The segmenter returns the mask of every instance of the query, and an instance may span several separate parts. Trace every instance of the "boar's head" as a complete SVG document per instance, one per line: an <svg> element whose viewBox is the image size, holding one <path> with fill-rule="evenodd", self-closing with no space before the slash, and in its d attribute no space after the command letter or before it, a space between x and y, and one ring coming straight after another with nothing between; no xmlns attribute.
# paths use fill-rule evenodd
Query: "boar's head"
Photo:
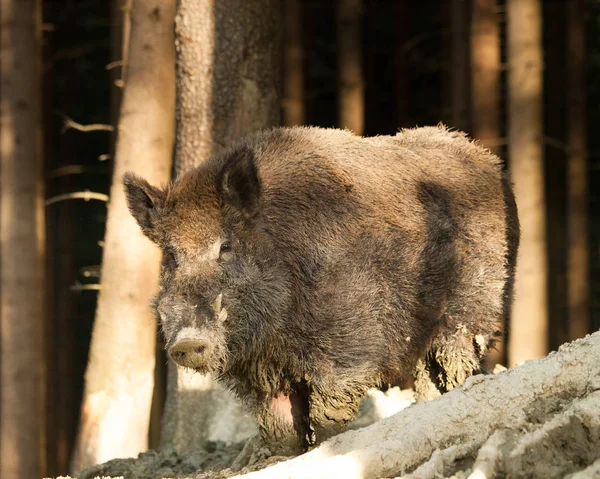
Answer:
<svg viewBox="0 0 600 479"><path fill-rule="evenodd" d="M285 275L281 275L270 251L268 235L261 234L260 215L261 187L252 150L244 146L213 157L202 165L181 175L175 182L162 189L152 186L143 179L128 172L123 179L129 209L146 236L159 246L163 253L160 287L155 303L169 356L180 365L201 372L223 373L236 356L245 356L263 327L270 322L260 320L266 316L282 317L277 312L286 301Z"/></svg>

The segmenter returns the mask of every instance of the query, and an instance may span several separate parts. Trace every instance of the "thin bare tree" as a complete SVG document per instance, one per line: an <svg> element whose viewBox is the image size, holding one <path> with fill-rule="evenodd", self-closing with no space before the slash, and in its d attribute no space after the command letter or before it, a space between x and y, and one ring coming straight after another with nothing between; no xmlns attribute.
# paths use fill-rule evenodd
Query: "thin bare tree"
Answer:
<svg viewBox="0 0 600 479"><path fill-rule="evenodd" d="M472 136L497 154L500 152L501 121L500 92L500 40L499 15L496 0L472 0L472 4L470 24L470 82L471 132ZM501 341L488 354L486 361L490 367L505 363L505 344Z"/></svg>
<svg viewBox="0 0 600 479"><path fill-rule="evenodd" d="M280 91L280 0L219 0L179 0L176 17L177 73L177 99L175 169L177 173L198 165L239 137L279 123ZM173 447L180 451L201 449L206 440L240 441L256 432L254 423L231 393L219 387L211 377L178 369L170 362L168 371L167 388L162 445Z"/></svg>
<svg viewBox="0 0 600 479"><path fill-rule="evenodd" d="M338 59L338 87L339 104L338 123L340 127L349 129L357 135L362 135L364 128L364 90L362 64L361 34L362 0L338 0L336 16Z"/></svg>
<svg viewBox="0 0 600 479"><path fill-rule="evenodd" d="M470 97L469 90L470 86L469 69L469 22L470 0L451 0L447 3L449 31L448 35L449 43L448 87L449 109L448 117L450 121L449 126L465 131L470 131L469 104Z"/></svg>
<svg viewBox="0 0 600 479"><path fill-rule="evenodd" d="M515 299L510 322L508 355L510 365L517 364L525 360L545 355L547 351L548 334L547 281L546 233L543 152L542 91L542 17L540 0L507 0L507 32L509 72L508 77L509 158L515 187L515 193L521 224L521 240L517 263Z"/></svg>
<svg viewBox="0 0 600 479"><path fill-rule="evenodd" d="M302 0L284 0L283 7L284 30L283 35L284 50L283 61L283 124L289 126L302 125L305 121L304 88L304 54L302 28Z"/></svg>
<svg viewBox="0 0 600 479"><path fill-rule="evenodd" d="M45 472L45 386L44 381L45 339L45 228L41 115L41 0L3 0L0 4L0 41L2 54L0 62L0 335L0 475L3 479L40 478Z"/></svg>
<svg viewBox="0 0 600 479"><path fill-rule="evenodd" d="M106 461L116 457L132 457L147 449L150 412L154 381L156 326L150 307L151 299L157 290L160 258L160 251L144 237L127 209L121 176L127 171L133 171L159 184L170 180L174 134L175 81L173 24L176 0L133 0L130 50L121 109L102 267L101 288L93 331L78 436L71 469L75 472L88 465Z"/></svg>
<svg viewBox="0 0 600 479"><path fill-rule="evenodd" d="M470 27L471 105L471 130L472 136L497 153L499 149L500 127L500 45L499 14L496 0L473 0Z"/></svg>
<svg viewBox="0 0 600 479"><path fill-rule="evenodd" d="M566 3L567 33L567 57L568 155L567 181L568 199L568 250L567 267L569 340L580 338L589 333L589 269L588 220L588 192L586 115L585 46L585 0L570 0Z"/></svg>

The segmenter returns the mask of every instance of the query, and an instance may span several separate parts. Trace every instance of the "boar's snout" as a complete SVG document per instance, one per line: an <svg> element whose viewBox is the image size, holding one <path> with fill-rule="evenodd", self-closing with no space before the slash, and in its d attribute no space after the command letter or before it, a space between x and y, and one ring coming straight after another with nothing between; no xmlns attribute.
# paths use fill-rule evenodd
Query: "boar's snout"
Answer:
<svg viewBox="0 0 600 479"><path fill-rule="evenodd" d="M167 343L166 349L169 356L178 365L204 373L215 371L222 364L226 350L225 341L225 329L222 324L227 320L227 310L222 304L223 295L219 293L210 305L204 303L201 298L196 298L195 305L175 294L167 294L157 302L157 310L160 316Z"/></svg>
<svg viewBox="0 0 600 479"><path fill-rule="evenodd" d="M182 339L174 344L169 350L169 354L172 360L181 366L193 369L204 369L207 364L207 360L211 354L211 345L207 340L199 339Z"/></svg>

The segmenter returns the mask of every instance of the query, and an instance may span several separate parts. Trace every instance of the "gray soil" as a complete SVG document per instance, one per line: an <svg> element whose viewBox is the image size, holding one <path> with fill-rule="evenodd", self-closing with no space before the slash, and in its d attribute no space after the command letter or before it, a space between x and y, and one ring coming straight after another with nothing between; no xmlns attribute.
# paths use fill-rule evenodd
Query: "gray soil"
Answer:
<svg viewBox="0 0 600 479"><path fill-rule="evenodd" d="M117 459L85 469L78 475L78 479L93 479L97 477L122 477L126 479L160 479L164 478L189 479L219 479L262 469L279 461L289 459L285 457L272 457L270 452L254 440L229 445L219 442L207 442L202 450L192 454L179 454L171 449L157 451L153 450L140 454L137 458ZM400 390L397 386L383 393L377 390L370 390L361 405L360 411L355 421L350 424L350 429L358 429L373 423L382 418L389 416L413 403L412 390ZM244 454L240 454L244 448Z"/></svg>
<svg viewBox="0 0 600 479"><path fill-rule="evenodd" d="M175 450L150 451L140 454L138 458L120 459L112 460L103 464L93 466L85 469L78 475L78 479L92 479L96 477L122 477L126 479L161 479L166 477L171 478L196 478L199 471L218 471L229 468L242 449L244 443L227 446L222 443L207 443L205 450L192 454L179 455ZM212 477L223 477L216 475Z"/></svg>

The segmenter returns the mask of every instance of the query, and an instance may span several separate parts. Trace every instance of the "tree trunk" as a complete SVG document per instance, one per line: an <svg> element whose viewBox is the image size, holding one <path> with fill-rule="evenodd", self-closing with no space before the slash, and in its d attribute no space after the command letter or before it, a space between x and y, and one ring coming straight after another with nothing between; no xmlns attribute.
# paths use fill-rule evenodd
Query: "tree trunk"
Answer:
<svg viewBox="0 0 600 479"><path fill-rule="evenodd" d="M473 0L470 27L471 107L471 135L496 154L500 152L500 139L501 135L500 124L501 107L500 102L500 42L499 19L496 0ZM505 364L505 344L501 340L489 353L486 358L486 362L491 369L497 364Z"/></svg>
<svg viewBox="0 0 600 479"><path fill-rule="evenodd" d="M223 0L216 2L209 0L179 0L176 19L177 81L176 173L197 165L230 143L234 139L264 128L279 124L280 42L279 35L280 11L279 2L275 0L258 0L251 2L240 0Z"/></svg>
<svg viewBox="0 0 600 479"><path fill-rule="evenodd" d="M547 351L548 322L547 303L547 273L543 146L542 119L542 69L541 6L539 0L507 0L508 21L507 32L509 67L508 84L509 108L509 156L521 226L521 239L517 263L514 306L510 320L508 358L511 365L517 364L525 360L545 355Z"/></svg>
<svg viewBox="0 0 600 479"><path fill-rule="evenodd" d="M408 128L414 125L411 119L410 103L411 89L411 65L409 59L408 50L407 46L411 39L410 24L411 26L411 2L396 2L396 67L395 71L396 95L396 129Z"/></svg>
<svg viewBox="0 0 600 479"><path fill-rule="evenodd" d="M338 123L340 127L349 129L357 135L362 135L364 127L364 88L363 81L361 39L362 0L339 0L337 6L337 34L339 90L339 114Z"/></svg>
<svg viewBox="0 0 600 479"><path fill-rule="evenodd" d="M565 2L542 2L544 19L544 48L550 53L544 57L544 136L547 140L544 147L545 180L547 225L548 273L549 347L552 348L569 341L568 328L567 288L566 275L567 230L566 205L566 142L567 121L566 76L566 35Z"/></svg>
<svg viewBox="0 0 600 479"><path fill-rule="evenodd" d="M449 20L450 30L449 34L450 44L449 80L450 86L450 110L449 115L451 127L470 132L469 109L469 89L470 85L469 78L469 0L449 0Z"/></svg>
<svg viewBox="0 0 600 479"><path fill-rule="evenodd" d="M496 0L473 0L470 34L471 82L471 132L473 137L479 140L485 146L491 149L497 155L499 151L500 127L500 46L499 17Z"/></svg>
<svg viewBox="0 0 600 479"><path fill-rule="evenodd" d="M125 171L134 171L156 184L165 183L170 176L174 135L174 52L173 26L175 0L133 0L130 54L122 102L114 172L106 230L100 293L92 337L77 443L72 462L72 471L117 457L134 456L147 449L149 419L152 395L155 356L156 324L150 309L151 298L157 289L160 258L159 250L144 237L127 209L121 180Z"/></svg>
<svg viewBox="0 0 600 479"><path fill-rule="evenodd" d="M45 390L44 377L45 343L45 234L41 121L41 3L37 0L2 0L0 8L1 21L0 104L0 347L0 476L4 479L37 478L45 472L44 416Z"/></svg>
<svg viewBox="0 0 600 479"><path fill-rule="evenodd" d="M176 18L177 74L177 113L175 167L177 174L197 165L239 137L279 123L280 43L279 35L280 9L278 0L258 0L250 2L243 0L179 0ZM186 372L169 362L162 445L182 451L199 450L207 439L231 442L243 440L256 432L255 425L232 394L218 386L210 377Z"/></svg>
<svg viewBox="0 0 600 479"><path fill-rule="evenodd" d="M126 64L128 60L129 47L130 43L131 25L130 13L132 0L111 0L111 5L110 17L111 21L110 32L110 73L111 85L110 92L111 106L110 110L111 116L111 124L117 125L118 123L121 105L124 81L126 74Z"/></svg>
<svg viewBox="0 0 600 479"><path fill-rule="evenodd" d="M568 191L568 258L567 263L569 340L582 337L589 332L589 274L588 270L589 260L588 235L588 185L586 139L586 114L585 110L586 96L585 65L585 7L584 0L568 0L567 5L567 41L568 151L567 187Z"/></svg>
<svg viewBox="0 0 600 479"><path fill-rule="evenodd" d="M242 479L311 479L341 477L348 479L370 479L399 476L405 479L423 479L468 477L474 479L499 477L518 478L533 477L540 478L563 477L575 472L577 479L597 477L600 467L600 361L600 332L589 337L561 347L559 352L494 376L473 376L463 385L435 400L414 405L361 430L346 432L327 441L311 452L257 472L234 477Z"/></svg>
<svg viewBox="0 0 600 479"><path fill-rule="evenodd" d="M302 38L302 0L283 0L283 18L285 28L283 38L284 45L283 66L283 124L287 126L303 125L305 121L304 102L304 52Z"/></svg>

